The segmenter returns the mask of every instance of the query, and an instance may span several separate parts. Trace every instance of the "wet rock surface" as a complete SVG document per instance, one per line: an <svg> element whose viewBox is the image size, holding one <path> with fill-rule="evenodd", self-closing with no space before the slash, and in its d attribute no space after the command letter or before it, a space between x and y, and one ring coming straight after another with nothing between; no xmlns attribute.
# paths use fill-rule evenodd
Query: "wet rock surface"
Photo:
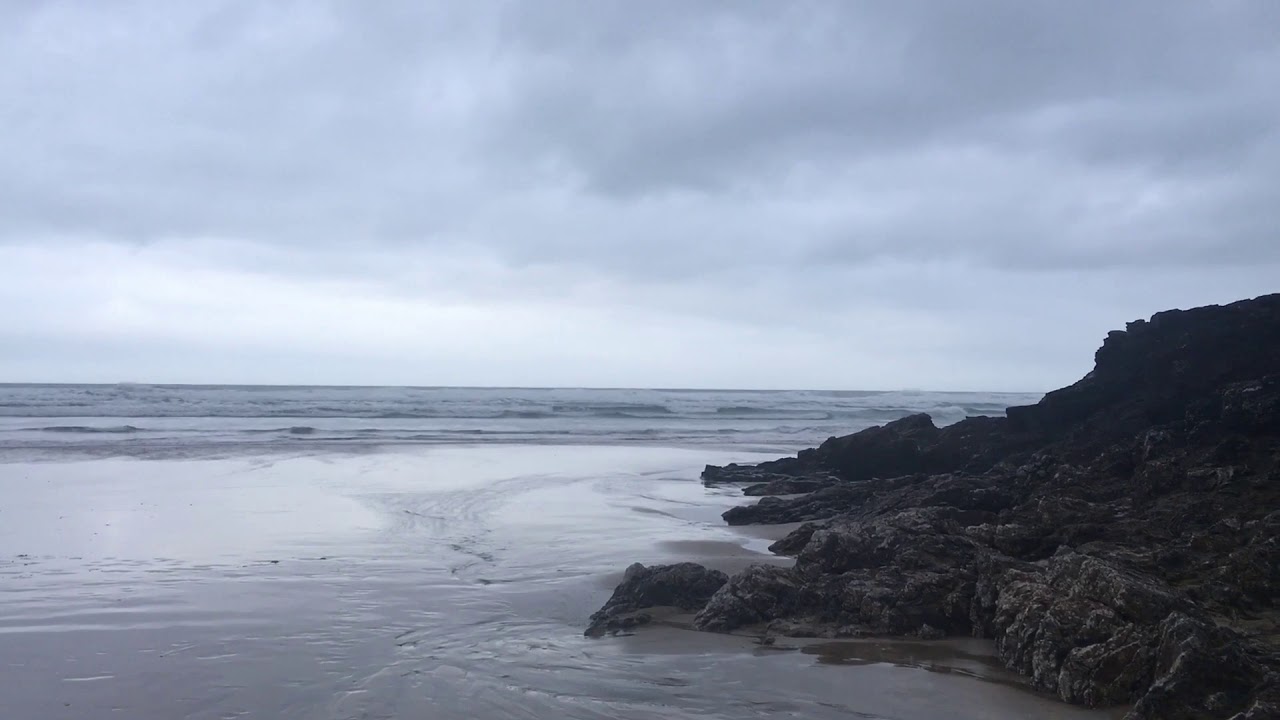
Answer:
<svg viewBox="0 0 1280 720"><path fill-rule="evenodd" d="M816 475L807 477L795 477L785 476L748 486L743 489L743 494L747 496L770 496L804 494L813 492L830 486L840 481L838 477L831 475Z"/></svg>
<svg viewBox="0 0 1280 720"><path fill-rule="evenodd" d="M727 582L728 578L724 573L693 563L682 563L649 567L636 563L627 568L622 580L605 606L591 616L589 625L584 634L588 636L600 636L608 633L628 630L651 621L653 615L644 611L657 607L673 607L685 610L697 610L702 608L716 591Z"/></svg>
<svg viewBox="0 0 1280 720"><path fill-rule="evenodd" d="M696 628L720 632L760 626L775 634L830 637L893 635L930 638L959 634L993 638L1004 664L1068 702L1091 706L1132 703L1131 719L1280 718L1280 346L1280 294L1227 305L1165 312L1108 335L1088 376L1030 406L1009 409L1007 418L972 418L938 429L928 416L916 415L829 441L796 456L754 466L707 467L706 484L742 484L763 499L723 514L729 524L805 523L770 549L797 558L794 567L754 566L730 578L692 569L631 571L607 606L592 618L592 629L608 628L651 603L697 609Z"/></svg>

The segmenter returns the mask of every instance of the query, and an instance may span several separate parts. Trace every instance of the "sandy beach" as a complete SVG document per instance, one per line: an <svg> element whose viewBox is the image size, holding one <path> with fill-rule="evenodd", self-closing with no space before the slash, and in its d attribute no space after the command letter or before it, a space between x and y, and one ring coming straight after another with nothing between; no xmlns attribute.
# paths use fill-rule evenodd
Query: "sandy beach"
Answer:
<svg viewBox="0 0 1280 720"><path fill-rule="evenodd" d="M707 490L695 479L703 463L756 460L753 454L652 448L490 446L188 460L94 460L0 464L0 545L6 549L0 561L0 693L6 718L226 718L559 717L592 718L847 716L902 719L1109 718L1040 697L997 666L984 643L787 642L764 648L747 636L718 636L662 625L629 637L592 640L581 636L586 617L610 594L623 558L655 563L689 559L732 571L752 562L789 562L763 554L770 539L788 528L727 528L717 515L740 499L732 491Z"/></svg>

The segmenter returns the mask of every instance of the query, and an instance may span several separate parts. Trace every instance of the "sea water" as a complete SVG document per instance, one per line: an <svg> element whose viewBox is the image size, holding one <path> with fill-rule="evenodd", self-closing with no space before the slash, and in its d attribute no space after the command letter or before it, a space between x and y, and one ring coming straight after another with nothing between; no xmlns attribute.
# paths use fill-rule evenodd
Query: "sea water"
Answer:
<svg viewBox="0 0 1280 720"><path fill-rule="evenodd" d="M981 641L756 644L752 639L657 626L630 637L587 639L581 631L629 564L694 560L731 571L752 562L786 562L766 554L769 528L727 528L718 513L744 499L731 489L706 489L696 479L703 464L766 459L905 414L929 411L941 424L1037 399L1015 394L637 390L0 385L0 718L587 718L1102 718L1034 694L998 663Z"/></svg>

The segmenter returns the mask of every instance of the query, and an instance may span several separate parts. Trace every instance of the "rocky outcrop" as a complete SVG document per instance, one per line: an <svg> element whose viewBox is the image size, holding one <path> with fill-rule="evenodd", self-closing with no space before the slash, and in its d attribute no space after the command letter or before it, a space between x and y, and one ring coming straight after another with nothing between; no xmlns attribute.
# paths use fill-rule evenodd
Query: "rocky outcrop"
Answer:
<svg viewBox="0 0 1280 720"><path fill-rule="evenodd" d="M650 622L653 615L644 611L658 607L672 607L690 611L702 608L716 591L728 581L726 574L692 563L683 563L649 567L636 563L627 568L622 580L607 603L591 617L585 636L597 636L630 629Z"/></svg>
<svg viewBox="0 0 1280 720"><path fill-rule="evenodd" d="M827 487L801 497L784 499L774 496L763 497L757 504L732 508L721 515L729 525L766 524L779 524L828 518L841 513L865 495L860 489L843 485Z"/></svg>
<svg viewBox="0 0 1280 720"><path fill-rule="evenodd" d="M1189 618L1188 613L1197 613L1192 604L1161 582L1092 556L1069 553L1053 558L1042 571L1013 573L998 580L993 627L998 649L1007 666L1030 677L1035 686L1055 693L1067 701L1093 706L1132 702L1152 683L1161 624L1173 616Z"/></svg>
<svg viewBox="0 0 1280 720"><path fill-rule="evenodd" d="M1009 408L1009 424L1019 430L1035 430L1043 433L1121 436L1139 432L1148 427L1177 421L1189 407L1221 392L1235 383L1255 381L1276 373L1280 358L1280 293L1222 306L1160 312L1147 321L1130 322L1124 331L1111 331L1095 356L1095 369L1072 386L1049 393L1035 406Z"/></svg>
<svg viewBox="0 0 1280 720"><path fill-rule="evenodd" d="M1272 648L1260 647L1231 630L1175 613L1159 625L1155 648L1154 681L1138 701L1131 716L1167 720L1192 720L1227 717L1237 720L1254 720L1280 717L1280 677L1275 670L1277 659Z"/></svg>
<svg viewBox="0 0 1280 720"><path fill-rule="evenodd" d="M805 477L795 477L785 476L747 486L743 490L743 494L747 496L771 496L804 494L811 493L830 486L840 480L832 475L814 475Z"/></svg>
<svg viewBox="0 0 1280 720"><path fill-rule="evenodd" d="M708 486L745 483L754 484L805 477L810 475L818 468L812 461L812 451L805 451L795 458L782 458L753 465L743 465L734 463L724 466L707 465L702 474L702 482Z"/></svg>
<svg viewBox="0 0 1280 720"><path fill-rule="evenodd" d="M729 524L805 523L770 549L796 558L794 567L757 566L718 582L689 569L670 579L698 583L695 621L698 629L828 637L967 635L992 638L1003 661L1038 688L1086 706L1131 704L1130 720L1279 718L1280 698L1280 294L1223 306L1162 313L1108 336L1089 375L1032 406L1009 409L1007 418L971 418L941 429L921 414L825 442L817 448L759 466L707 467L704 482L744 484L763 499L724 513ZM622 609L651 600L620 586Z"/></svg>
<svg viewBox="0 0 1280 720"><path fill-rule="evenodd" d="M740 627L795 614L815 601L816 597L806 591L803 583L792 570L770 565L753 565L735 576L715 593L695 618L695 625L698 629L714 631L729 631Z"/></svg>

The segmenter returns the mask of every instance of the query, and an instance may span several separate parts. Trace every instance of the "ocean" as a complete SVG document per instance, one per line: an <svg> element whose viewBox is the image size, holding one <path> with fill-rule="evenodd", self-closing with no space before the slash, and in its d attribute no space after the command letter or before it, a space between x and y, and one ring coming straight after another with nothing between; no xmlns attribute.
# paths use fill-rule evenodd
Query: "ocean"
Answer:
<svg viewBox="0 0 1280 720"><path fill-rule="evenodd" d="M955 392L774 391L649 389L237 386L197 385L28 385L0 385L0 454L30 458L68 456L198 457L213 454L355 450L384 446L503 444L634 445L738 449L787 454L827 439L914 413L930 413L938 424L950 424L970 415L1001 415L1007 406L1038 401L1035 394Z"/></svg>
<svg viewBox="0 0 1280 720"><path fill-rule="evenodd" d="M746 500L733 488L703 488L697 477L704 464L760 461L913 412L928 412L944 423L1037 399L1032 395L982 393L178 386L122 385L0 385L0 719L34 720L291 718L296 720L455 719L861 718L891 720L1054 718L1080 720L1120 716L1070 707L1031 692L1023 680L1003 669L987 641L790 641L764 647L748 636L700 634L678 624L649 628L629 637L583 638L587 617L607 599L628 564L696 561L731 572L753 563L787 563L766 549L787 527L727 528L719 513Z"/></svg>

